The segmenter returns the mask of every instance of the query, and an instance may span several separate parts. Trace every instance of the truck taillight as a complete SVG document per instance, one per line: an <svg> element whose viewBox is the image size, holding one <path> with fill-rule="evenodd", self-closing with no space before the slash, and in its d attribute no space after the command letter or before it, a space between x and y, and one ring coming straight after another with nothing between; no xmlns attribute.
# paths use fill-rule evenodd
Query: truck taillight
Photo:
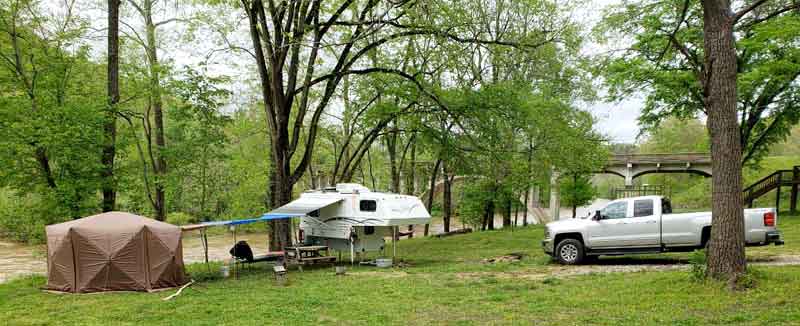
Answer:
<svg viewBox="0 0 800 326"><path fill-rule="evenodd" d="M764 226L775 226L775 213L773 212L765 212L763 216L764 222Z"/></svg>

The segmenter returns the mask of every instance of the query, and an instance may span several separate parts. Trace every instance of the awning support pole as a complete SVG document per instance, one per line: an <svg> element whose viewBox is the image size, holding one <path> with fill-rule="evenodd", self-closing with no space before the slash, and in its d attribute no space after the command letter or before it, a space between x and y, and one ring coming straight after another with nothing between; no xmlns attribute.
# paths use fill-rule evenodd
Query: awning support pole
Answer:
<svg viewBox="0 0 800 326"><path fill-rule="evenodd" d="M234 275L235 279L238 279L238 271L235 256L230 259L233 263L233 267ZM237 238L236 226L232 226L234 244L233 248L234 248L236 248ZM236 254L236 253L235 249L234 250L234 254Z"/></svg>

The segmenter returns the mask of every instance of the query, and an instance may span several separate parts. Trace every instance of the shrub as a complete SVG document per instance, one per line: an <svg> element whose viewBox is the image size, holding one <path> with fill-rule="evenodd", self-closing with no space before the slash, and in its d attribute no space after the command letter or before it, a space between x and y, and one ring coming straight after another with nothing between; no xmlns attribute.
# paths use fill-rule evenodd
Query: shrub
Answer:
<svg viewBox="0 0 800 326"><path fill-rule="evenodd" d="M690 272L690 276L693 281L700 282L706 280L707 270L707 258L705 250L696 250L690 254L689 258L689 262L691 266Z"/></svg>
<svg viewBox="0 0 800 326"><path fill-rule="evenodd" d="M197 218L189 214L181 212L174 212L167 214L166 221L171 224L176 225L185 225L199 222Z"/></svg>
<svg viewBox="0 0 800 326"><path fill-rule="evenodd" d="M63 222L69 219L69 213L66 209L61 209L54 199L33 194L21 194L5 189L0 189L0 236L12 240L34 244L43 243L45 240L45 226L51 224Z"/></svg>

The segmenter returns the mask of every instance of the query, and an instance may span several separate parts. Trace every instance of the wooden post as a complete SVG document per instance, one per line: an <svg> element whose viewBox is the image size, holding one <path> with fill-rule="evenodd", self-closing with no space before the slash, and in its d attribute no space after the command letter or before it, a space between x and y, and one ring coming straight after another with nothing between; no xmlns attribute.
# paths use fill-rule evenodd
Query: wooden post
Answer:
<svg viewBox="0 0 800 326"><path fill-rule="evenodd" d="M780 206L781 186L780 182L781 178L781 173L779 173L778 176L778 181L775 192L776 196L775 207L776 212L780 213Z"/></svg>

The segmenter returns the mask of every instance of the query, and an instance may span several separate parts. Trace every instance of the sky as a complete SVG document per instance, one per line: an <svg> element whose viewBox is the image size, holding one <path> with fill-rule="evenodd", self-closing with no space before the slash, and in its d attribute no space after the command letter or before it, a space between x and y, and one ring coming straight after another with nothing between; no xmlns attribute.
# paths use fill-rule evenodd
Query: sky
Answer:
<svg viewBox="0 0 800 326"><path fill-rule="evenodd" d="M635 143L640 131L637 119L644 104L644 98L640 96L634 96L622 101L614 102L599 101L579 106L592 113L597 120L596 130L607 136L612 143ZM622 0L588 0L587 4L578 9L575 16L585 27L587 31L600 21L603 8L612 5L619 4ZM612 50L607 46L595 43L588 39L584 46L583 51L584 55L594 55ZM602 98L603 92L602 88L599 92Z"/></svg>

